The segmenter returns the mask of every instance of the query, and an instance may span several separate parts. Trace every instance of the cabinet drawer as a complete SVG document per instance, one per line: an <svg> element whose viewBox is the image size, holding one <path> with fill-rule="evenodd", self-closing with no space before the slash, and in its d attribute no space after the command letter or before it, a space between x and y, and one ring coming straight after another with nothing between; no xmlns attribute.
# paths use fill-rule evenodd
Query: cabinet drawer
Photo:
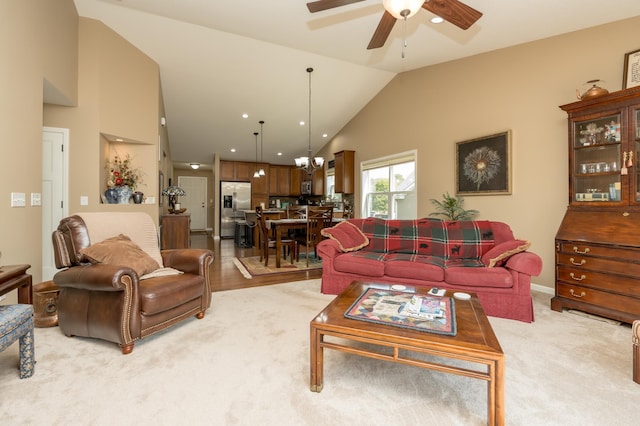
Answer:
<svg viewBox="0 0 640 426"><path fill-rule="evenodd" d="M608 258L629 260L636 262L640 260L640 250L629 248L610 247L594 245L587 243L582 243L571 241L558 241L559 253L579 255L584 255Z"/></svg>
<svg viewBox="0 0 640 426"><path fill-rule="evenodd" d="M621 261L601 258L585 255L558 253L556 257L556 261L558 265L566 265L578 270L584 269L609 273L614 273L626 276L636 277L640 277L640 264L636 263L632 263L625 261Z"/></svg>
<svg viewBox="0 0 640 426"><path fill-rule="evenodd" d="M557 283L556 294L564 298L578 300L578 301L616 310L622 312L634 314L640 313L640 299L634 297L619 295L591 289L577 285L573 285L562 283Z"/></svg>
<svg viewBox="0 0 640 426"><path fill-rule="evenodd" d="M637 278L624 277L582 269L575 268L567 266L557 265L557 280L572 284L605 290L640 297L640 282Z"/></svg>

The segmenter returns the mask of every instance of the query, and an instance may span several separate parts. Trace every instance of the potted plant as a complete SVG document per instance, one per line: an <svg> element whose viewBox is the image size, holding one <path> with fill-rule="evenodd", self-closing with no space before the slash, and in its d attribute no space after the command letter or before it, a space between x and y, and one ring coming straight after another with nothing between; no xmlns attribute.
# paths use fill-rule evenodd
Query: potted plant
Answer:
<svg viewBox="0 0 640 426"><path fill-rule="evenodd" d="M434 199L429 200L435 206L436 211L429 214L429 216L442 216L451 221L470 220L480 212L477 210L465 210L463 207L464 199L460 196L450 196L447 191L443 196L441 201Z"/></svg>

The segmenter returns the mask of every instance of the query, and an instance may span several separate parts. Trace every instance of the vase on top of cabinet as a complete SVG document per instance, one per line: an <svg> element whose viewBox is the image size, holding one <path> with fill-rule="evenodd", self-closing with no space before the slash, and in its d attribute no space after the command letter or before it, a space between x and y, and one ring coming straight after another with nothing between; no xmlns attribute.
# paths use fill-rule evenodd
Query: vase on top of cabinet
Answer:
<svg viewBox="0 0 640 426"><path fill-rule="evenodd" d="M561 106L568 116L569 153L569 205L556 236L556 283L555 296L551 302L551 308L560 312L564 308L574 309L629 323L640 317L640 224L640 174L638 156L640 152L640 86Z"/></svg>

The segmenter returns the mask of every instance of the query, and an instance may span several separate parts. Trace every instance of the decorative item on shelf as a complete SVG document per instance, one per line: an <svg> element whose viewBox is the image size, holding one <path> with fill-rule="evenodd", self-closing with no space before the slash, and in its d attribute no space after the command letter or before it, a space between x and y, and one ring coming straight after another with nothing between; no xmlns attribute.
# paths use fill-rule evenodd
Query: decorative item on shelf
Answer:
<svg viewBox="0 0 640 426"><path fill-rule="evenodd" d="M107 189L105 192L105 196L110 204L126 204L130 202L131 195L136 188L142 181L142 173L136 168L132 167L132 160L129 154L123 159L117 152L112 161L107 161L106 167L107 173Z"/></svg>
<svg viewBox="0 0 640 426"><path fill-rule="evenodd" d="M137 191L132 194L132 197L135 204L140 204L142 203L144 198L144 194L141 192Z"/></svg>
<svg viewBox="0 0 640 426"><path fill-rule="evenodd" d="M105 196L109 204L117 204L118 202L118 193L116 187L109 187L105 192Z"/></svg>
<svg viewBox="0 0 640 426"><path fill-rule="evenodd" d="M180 204L177 201L177 197L186 195L186 192L181 188L177 186L170 186L162 191L162 195L168 197L169 203L169 213L177 214L182 213L187 210L184 208L180 208Z"/></svg>
<svg viewBox="0 0 640 426"><path fill-rule="evenodd" d="M311 140L311 73L313 72L313 68L310 67L306 69L309 76L309 95L308 99L309 103L308 112L308 120L307 124L308 130L308 155L305 157L301 157L295 158L295 163L297 167L305 171L309 175L311 175L315 169L323 167L324 161L324 157L312 157Z"/></svg>
<svg viewBox="0 0 640 426"><path fill-rule="evenodd" d="M582 84L581 88L576 90L576 94L578 99L583 100L590 99L604 95L609 93L607 89L602 86L607 85L605 81L598 79L593 79L595 80L590 80Z"/></svg>
<svg viewBox="0 0 640 426"><path fill-rule="evenodd" d="M133 191L131 189L128 185L121 185L123 186L118 186L116 187L117 193L118 204L128 204L132 195Z"/></svg>

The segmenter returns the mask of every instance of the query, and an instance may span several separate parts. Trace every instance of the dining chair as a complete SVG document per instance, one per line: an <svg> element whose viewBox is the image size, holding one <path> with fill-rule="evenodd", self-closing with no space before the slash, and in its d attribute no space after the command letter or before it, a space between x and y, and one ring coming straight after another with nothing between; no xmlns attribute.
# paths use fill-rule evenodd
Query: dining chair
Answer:
<svg viewBox="0 0 640 426"><path fill-rule="evenodd" d="M260 206L256 206L256 222L260 232L260 261L265 260L265 266L268 266L269 254L269 250L276 250L276 238L273 237L267 228L265 219ZM283 257L285 260L288 251L292 265L297 252L296 241L289 238L281 238L281 244L283 248ZM276 251L276 256L280 255Z"/></svg>
<svg viewBox="0 0 640 426"><path fill-rule="evenodd" d="M295 239L297 244L297 259L299 261L300 247L304 245L307 267L309 264L309 254L311 248L316 258L317 258L316 244L322 239L321 232L323 228L330 227L333 219L333 207L321 206L317 207L313 206L309 206L307 210L307 222L305 235L296 237Z"/></svg>

